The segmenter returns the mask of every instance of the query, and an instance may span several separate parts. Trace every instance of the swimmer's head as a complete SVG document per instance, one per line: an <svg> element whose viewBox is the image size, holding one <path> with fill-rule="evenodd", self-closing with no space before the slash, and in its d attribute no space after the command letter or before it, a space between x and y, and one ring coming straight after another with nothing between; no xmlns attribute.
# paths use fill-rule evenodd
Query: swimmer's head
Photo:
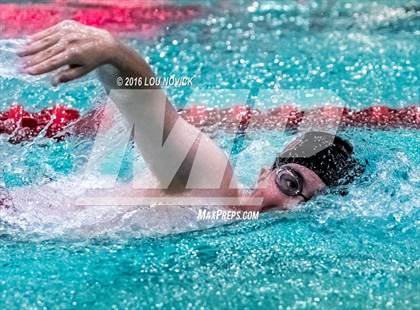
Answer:
<svg viewBox="0 0 420 310"><path fill-rule="evenodd" d="M263 169L259 178L256 190L252 196L259 197L263 197L263 203L262 210L277 208L280 209L287 209L303 201L307 201L317 194L329 188L337 188L350 183L357 177L363 173L364 168L354 156L353 149L350 143L340 137L324 132L308 132L303 135L288 145L284 151L279 154L271 168L272 169Z"/></svg>

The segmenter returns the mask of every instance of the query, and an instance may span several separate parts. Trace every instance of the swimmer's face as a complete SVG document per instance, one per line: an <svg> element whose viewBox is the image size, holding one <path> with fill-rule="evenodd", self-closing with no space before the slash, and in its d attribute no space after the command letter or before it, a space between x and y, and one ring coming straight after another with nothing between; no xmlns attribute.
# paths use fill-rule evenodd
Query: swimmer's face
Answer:
<svg viewBox="0 0 420 310"><path fill-rule="evenodd" d="M286 210L300 203L310 199L315 195L326 188L325 184L318 176L315 172L301 165L291 163L280 166L274 170L263 168L259 177L256 188L252 195L254 197L261 197L263 200L261 211L271 210L275 209Z"/></svg>

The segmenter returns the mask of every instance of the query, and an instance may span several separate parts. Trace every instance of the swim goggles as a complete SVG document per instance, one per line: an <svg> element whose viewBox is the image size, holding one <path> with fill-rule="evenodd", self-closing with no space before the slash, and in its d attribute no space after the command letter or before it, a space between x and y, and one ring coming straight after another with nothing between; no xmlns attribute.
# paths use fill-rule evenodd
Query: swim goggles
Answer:
<svg viewBox="0 0 420 310"><path fill-rule="evenodd" d="M309 198L302 194L303 186L303 177L297 172L293 169L289 167L281 167L275 169L275 175L276 173L275 181L278 188L282 193L288 196L295 197L299 196L303 198L305 202L309 200Z"/></svg>

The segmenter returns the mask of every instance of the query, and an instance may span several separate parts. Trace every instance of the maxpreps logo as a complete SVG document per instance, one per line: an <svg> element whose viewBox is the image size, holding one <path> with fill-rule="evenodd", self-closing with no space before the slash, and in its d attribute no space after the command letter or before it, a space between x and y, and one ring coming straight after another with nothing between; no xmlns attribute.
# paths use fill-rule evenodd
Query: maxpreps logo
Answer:
<svg viewBox="0 0 420 310"><path fill-rule="evenodd" d="M80 205L148 205L158 204L169 205L258 205L262 202L260 198L215 197L210 194L212 190L216 192L221 186L226 169L231 161L234 172L239 169L248 169L247 174L253 176L256 181L261 168L250 170L247 163L248 159L240 153L231 152L220 157L220 167L208 167L208 154L205 148L210 139L199 138L204 134L199 130L194 129L180 116L170 127L165 120L168 105L164 92L160 90L140 89L113 89L108 97L107 108L111 110L115 118L120 120L110 129L99 132L95 139L93 148L87 164L84 168L84 179L79 183L88 190L76 203ZM252 93L248 90L196 90L190 97L189 105L221 106L225 108L240 103L262 111L272 107L292 103L297 107L304 109L329 105L344 107L343 102L331 92L320 90L273 90L260 90ZM176 174L186 159L193 145L199 143L189 174L186 189L207 194L190 196L182 194L163 198L160 193L169 187ZM132 140L136 141L141 156L133 160L133 169L132 181L121 190L118 180L127 150L132 144ZM270 166L280 150L274 147L268 147L260 154L251 154L256 157L265 158L264 165ZM306 113L298 128L303 132L316 129L310 120L305 122L306 117L313 119L316 115ZM246 128L240 128L240 120L237 121L241 139L246 135ZM238 139L234 139L226 149L234 150ZM247 141L247 148L260 141ZM143 102L132 102L132 98L143 98ZM178 140L179 135L187 135L189 139ZM107 167L106 178L101 171L101 167ZM147 139L147 150L142 145L143 139ZM252 115L248 122L252 128ZM337 128L330 128L330 132L334 133ZM206 178L201 177L201 173L207 173ZM159 175L159 182L152 176ZM283 129L277 127L278 132ZM336 123L339 124L339 115ZM204 172L202 167L207 167Z"/></svg>
<svg viewBox="0 0 420 310"><path fill-rule="evenodd" d="M218 209L220 210L214 210L198 209L197 220L202 221L222 221L245 220L258 220L260 213L259 211L242 211L224 210Z"/></svg>

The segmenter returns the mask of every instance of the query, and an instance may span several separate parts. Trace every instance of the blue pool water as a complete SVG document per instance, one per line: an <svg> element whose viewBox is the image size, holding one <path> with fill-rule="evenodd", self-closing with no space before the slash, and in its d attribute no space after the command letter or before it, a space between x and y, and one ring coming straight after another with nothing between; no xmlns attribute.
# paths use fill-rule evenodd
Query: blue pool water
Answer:
<svg viewBox="0 0 420 310"><path fill-rule="evenodd" d="M327 195L319 197L291 212L264 214L258 221L242 222L199 230L182 216L162 223L154 212L145 210L132 222L116 224L111 211L97 210L78 214L67 211L65 198L61 209L49 207L51 200L61 204L62 195L77 193L78 179L92 148L92 142L73 138L59 143L38 139L31 143L12 145L0 136L0 183L21 193L28 210L19 217L0 216L0 307L4 309L94 308L101 309L148 308L213 309L328 308L420 309L420 236L418 232L420 215L420 137L417 130L400 130L381 131L351 128L341 134L353 142L357 156L369 162L365 177L350 187L348 196ZM263 1L260 5L252 1L234 1L223 6L215 1L199 2L212 8L209 15L190 24L167 27L158 37L146 41L129 39L130 43L147 57L161 76L194 76L194 87L205 89L270 89L331 91L349 107L358 108L379 104L397 107L419 104L420 15L418 2L371 1ZM47 78L35 79L18 73L12 53L20 40L0 40L0 55L3 65L0 71L1 111L14 102L21 102L29 110L38 110L58 102L87 111L104 98L104 93L94 76L52 90ZM247 147L238 158L238 163L247 163L238 173L243 184L252 184L255 176L252 172L271 160L268 149L279 149L294 136L282 131L251 132L244 143ZM188 88L168 89L173 102L181 107L187 103L193 90ZM111 171L114 154L93 154L106 163L95 176L98 181ZM212 134L218 143L229 152L233 134L216 131ZM52 181L64 182L65 192L42 192L42 185ZM129 168L120 171L120 180L130 180ZM225 105L221 96L206 104L214 106ZM138 155L132 150L125 154L126 162ZM86 225L98 233L83 234ZM117 135L110 139L107 146L115 146Z"/></svg>

